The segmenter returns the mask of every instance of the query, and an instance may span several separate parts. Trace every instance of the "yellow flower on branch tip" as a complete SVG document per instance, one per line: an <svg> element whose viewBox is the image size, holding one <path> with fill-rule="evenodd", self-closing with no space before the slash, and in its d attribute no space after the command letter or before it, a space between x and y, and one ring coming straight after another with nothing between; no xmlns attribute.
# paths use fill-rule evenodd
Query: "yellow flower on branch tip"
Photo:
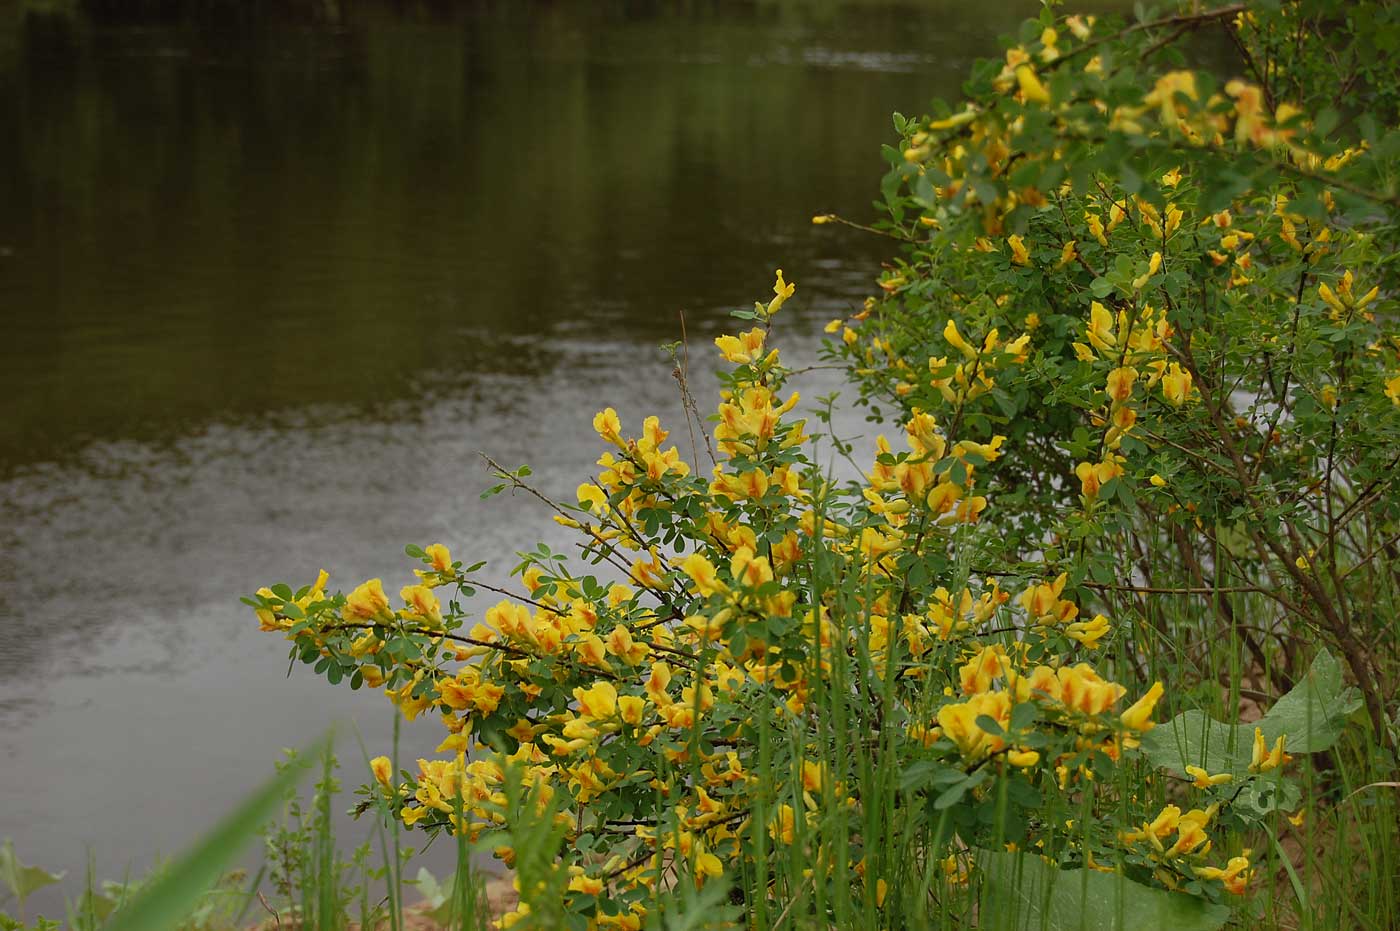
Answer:
<svg viewBox="0 0 1400 931"><path fill-rule="evenodd" d="M1206 769L1196 766L1185 766L1185 773L1193 778L1193 786L1203 789L1231 782L1234 777L1230 772L1211 775Z"/></svg>
<svg viewBox="0 0 1400 931"><path fill-rule="evenodd" d="M370 761L370 767L375 780L382 786L389 788L392 776L392 764L388 757L382 756L378 756Z"/></svg>
<svg viewBox="0 0 1400 931"><path fill-rule="evenodd" d="M1142 697L1123 712L1119 718L1126 728L1141 733L1149 730L1156 725L1151 719L1151 715L1158 701L1164 692L1164 688L1162 682L1156 682Z"/></svg>
<svg viewBox="0 0 1400 931"><path fill-rule="evenodd" d="M433 569L438 572L448 572L452 566L452 558L448 547L438 542L425 548L424 553L429 559Z"/></svg>
<svg viewBox="0 0 1400 931"><path fill-rule="evenodd" d="M593 428L599 435L603 439L618 445L622 445L621 426L616 410L611 406L594 416L593 423Z"/></svg>
<svg viewBox="0 0 1400 931"><path fill-rule="evenodd" d="M823 225L831 222L836 218L830 214L825 214L823 215L817 215L813 216L811 222L815 225Z"/></svg>
<svg viewBox="0 0 1400 931"><path fill-rule="evenodd" d="M1030 65L1022 64L1015 69L1016 79L1023 98L1028 103L1034 103L1048 106L1051 102L1050 94L1035 73L1034 69Z"/></svg>
<svg viewBox="0 0 1400 931"><path fill-rule="evenodd" d="M778 311L781 307L795 292L795 284L785 282L781 268L775 271L776 277L774 288L775 297L771 300L767 307L766 314L770 317Z"/></svg>
<svg viewBox="0 0 1400 931"><path fill-rule="evenodd" d="M1167 480L1159 474L1154 473L1150 478L1149 481L1154 487L1162 488L1168 484Z"/></svg>

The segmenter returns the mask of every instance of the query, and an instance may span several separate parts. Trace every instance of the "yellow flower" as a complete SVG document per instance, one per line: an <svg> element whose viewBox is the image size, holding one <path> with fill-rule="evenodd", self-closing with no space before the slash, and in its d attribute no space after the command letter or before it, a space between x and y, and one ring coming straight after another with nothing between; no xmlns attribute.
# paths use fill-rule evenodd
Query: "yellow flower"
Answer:
<svg viewBox="0 0 1400 931"><path fill-rule="evenodd" d="M795 285L785 282L782 270L777 268L774 289L775 296L767 306L766 315L770 317L778 311L781 307L795 292Z"/></svg>
<svg viewBox="0 0 1400 931"><path fill-rule="evenodd" d="M1091 234L1101 246L1108 247L1108 242L1105 233L1104 226L1102 220L1098 214L1090 213L1085 212L1084 216Z"/></svg>
<svg viewBox="0 0 1400 931"><path fill-rule="evenodd" d="M945 326L943 333L944 338L952 347L956 349L969 359L977 358L978 352L961 334L954 320L950 319Z"/></svg>
<svg viewBox="0 0 1400 931"><path fill-rule="evenodd" d="M1055 267L1059 269L1064 267L1077 259L1078 255L1076 248L1077 244L1076 240L1069 240L1063 246L1060 258Z"/></svg>
<svg viewBox="0 0 1400 931"><path fill-rule="evenodd" d="M1226 869L1211 867L1194 867L1194 873L1200 878L1209 880L1216 879L1221 880L1227 892L1237 895L1242 895L1253 872L1249 868L1250 864L1247 856L1237 856L1229 859Z"/></svg>
<svg viewBox="0 0 1400 931"><path fill-rule="evenodd" d="M613 717L617 709L618 696L615 688L609 682L600 682L589 688L577 687L572 691L583 715L594 720L605 720Z"/></svg>
<svg viewBox="0 0 1400 931"><path fill-rule="evenodd" d="M778 810L768 827L769 834L774 839L790 845L795 841L795 814L793 808L787 804L783 804Z"/></svg>
<svg viewBox="0 0 1400 931"><path fill-rule="evenodd" d="M1209 774L1207 770L1196 766L1186 766L1185 773L1193 777L1193 786L1204 789L1214 786L1231 782L1234 776L1230 773Z"/></svg>
<svg viewBox="0 0 1400 931"><path fill-rule="evenodd" d="M1033 68L1025 63L1016 68L1015 76L1023 98L1028 103L1034 103L1042 105L1047 105L1051 103L1051 98L1047 90L1037 77Z"/></svg>
<svg viewBox="0 0 1400 931"><path fill-rule="evenodd" d="M1163 684L1159 681L1155 683L1144 695L1121 714L1120 719L1126 728L1141 733L1148 731L1156 725L1151 719L1151 715L1158 701L1164 692Z"/></svg>
<svg viewBox="0 0 1400 931"><path fill-rule="evenodd" d="M401 596L414 613L426 623L431 626L436 626L442 624L441 606L439 601L428 587L421 585L412 585L404 587L401 591Z"/></svg>
<svg viewBox="0 0 1400 931"><path fill-rule="evenodd" d="M966 759L976 759L987 754L996 752L1006 746L1004 737L986 732L976 723L976 719L984 715L994 720L1005 730L1010 724L1010 696L1005 692L993 692L984 692L972 696L965 702L945 705L937 712L937 721L945 736L955 744Z"/></svg>
<svg viewBox="0 0 1400 931"><path fill-rule="evenodd" d="M755 328L738 336L726 335L715 338L715 344L728 362L739 365L748 364L762 360L765 337L764 331L760 328Z"/></svg>
<svg viewBox="0 0 1400 931"><path fill-rule="evenodd" d="M1166 479L1159 474L1154 473L1149 479L1149 481L1153 486L1158 488L1165 487L1168 483Z"/></svg>
<svg viewBox="0 0 1400 931"><path fill-rule="evenodd" d="M940 120L931 121L928 125L928 130L935 131L957 128L971 122L977 115L977 110L967 109Z"/></svg>
<svg viewBox="0 0 1400 931"><path fill-rule="evenodd" d="M388 757L382 756L378 756L371 760L370 765L375 781L386 788L390 787L390 781L392 777L392 764Z"/></svg>
<svg viewBox="0 0 1400 931"><path fill-rule="evenodd" d="M1091 303L1089 325L1086 332L1090 343L1101 352L1108 353L1114 351L1117 342L1115 333L1114 318L1108 309L1097 300Z"/></svg>
<svg viewBox="0 0 1400 931"><path fill-rule="evenodd" d="M571 878L568 884L568 890L586 895L595 896L599 895L604 889L604 884L601 879L584 875L579 875Z"/></svg>
<svg viewBox="0 0 1400 931"><path fill-rule="evenodd" d="M607 668L606 648L602 640L591 632L582 635L574 645L574 650L577 656L584 662L597 667Z"/></svg>
<svg viewBox="0 0 1400 931"><path fill-rule="evenodd" d="M1384 382L1384 394L1396 405L1400 405L1400 373Z"/></svg>
<svg viewBox="0 0 1400 931"><path fill-rule="evenodd" d="M1154 252L1149 261L1149 266L1146 273L1134 279L1132 284L1133 290L1141 290L1156 273L1160 270L1162 263L1162 256L1160 252Z"/></svg>
<svg viewBox="0 0 1400 931"><path fill-rule="evenodd" d="M1011 249L1012 253L1012 262L1017 265L1026 266L1030 265L1030 257L1021 237L1018 235L1012 235L1007 238L1007 242Z"/></svg>
<svg viewBox="0 0 1400 931"><path fill-rule="evenodd" d="M1193 382L1192 375L1177 363L1172 361L1167 371L1161 377L1162 392L1165 399L1175 406L1182 406L1190 396Z"/></svg>
<svg viewBox="0 0 1400 931"><path fill-rule="evenodd" d="M449 572L452 567L452 559L448 546L438 543L425 548L424 553L430 560L433 569L438 572Z"/></svg>
<svg viewBox="0 0 1400 931"><path fill-rule="evenodd" d="M1256 726L1252 750L1252 760L1249 768L1249 772L1260 773L1267 772L1286 764L1293 758L1285 752L1286 735L1280 735L1276 740L1271 751L1268 747L1261 729Z"/></svg>
<svg viewBox="0 0 1400 931"><path fill-rule="evenodd" d="M1069 624L1065 629L1066 635L1075 640L1088 649L1097 649L1099 640L1110 632L1111 628L1108 620L1103 614L1098 614L1090 621L1080 621Z"/></svg>
<svg viewBox="0 0 1400 931"><path fill-rule="evenodd" d="M727 586L717 578L717 571L713 564L705 557L698 553L692 553L681 563L681 569L694 582L697 593L707 597L718 592L727 591Z"/></svg>
<svg viewBox="0 0 1400 931"><path fill-rule="evenodd" d="M626 723L635 726L640 725L643 717L646 700L638 696L622 696L617 699L618 707L621 719Z"/></svg>
<svg viewBox="0 0 1400 931"><path fill-rule="evenodd" d="M1137 369L1127 366L1114 369L1108 374L1106 392L1114 402L1125 402L1132 394L1132 387L1138 375Z"/></svg>
<svg viewBox="0 0 1400 931"><path fill-rule="evenodd" d="M1006 757L1009 763L1020 768L1029 768L1039 763L1040 755L1037 751L1029 750L1012 750L1007 753Z"/></svg>
<svg viewBox="0 0 1400 931"><path fill-rule="evenodd" d="M603 439L618 445L623 445L620 433L621 427L619 418L614 408L608 407L593 418L593 428L599 435Z"/></svg>
<svg viewBox="0 0 1400 931"><path fill-rule="evenodd" d="M393 616L389 608L389 601L383 590L381 579L375 578L360 585L347 596L344 612L345 617L351 619L389 621Z"/></svg>

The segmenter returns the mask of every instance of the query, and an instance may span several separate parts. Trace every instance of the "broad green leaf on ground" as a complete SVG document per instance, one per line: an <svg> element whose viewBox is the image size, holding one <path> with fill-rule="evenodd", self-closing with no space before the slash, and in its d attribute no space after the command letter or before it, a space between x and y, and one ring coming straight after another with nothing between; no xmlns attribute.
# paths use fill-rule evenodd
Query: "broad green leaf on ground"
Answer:
<svg viewBox="0 0 1400 931"><path fill-rule="evenodd" d="M1081 869L1059 870L1036 855L986 851L978 854L982 883L979 905L979 926L987 931L1145 931L1149 929L1170 929L1174 931L1214 931L1224 925L1231 915L1229 908L1187 895L1149 888L1120 875Z"/></svg>
<svg viewBox="0 0 1400 931"><path fill-rule="evenodd" d="M1356 689L1343 686L1340 662L1324 649L1318 654L1307 674L1258 721L1234 726L1217 721L1198 710L1189 710L1157 726L1142 738L1142 751L1154 765L1185 775L1185 766L1200 766L1212 774L1229 772L1240 778L1248 774L1255 728L1259 728L1270 748L1278 737L1286 734L1286 751L1292 754L1317 752L1333 745L1344 728L1349 715L1362 704Z"/></svg>
<svg viewBox="0 0 1400 931"><path fill-rule="evenodd" d="M237 859L250 840L257 836L263 824L275 814L279 805L310 770L306 762L316 759L324 752L328 738L323 738L297 758L298 762L288 765L264 783L149 885L144 885L130 902L115 913L104 931L165 931L176 928L198 904L202 896L217 883L229 865Z"/></svg>
<svg viewBox="0 0 1400 931"><path fill-rule="evenodd" d="M56 874L35 866L23 864L15 852L12 840L7 838L0 847L0 880L8 895L18 900L22 909L24 901L34 892L46 886L59 882L65 874L60 872Z"/></svg>

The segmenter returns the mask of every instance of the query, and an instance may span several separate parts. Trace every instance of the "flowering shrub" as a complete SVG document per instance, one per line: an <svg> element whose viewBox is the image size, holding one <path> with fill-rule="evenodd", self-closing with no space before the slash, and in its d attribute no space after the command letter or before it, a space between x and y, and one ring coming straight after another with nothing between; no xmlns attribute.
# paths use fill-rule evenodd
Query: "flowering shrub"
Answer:
<svg viewBox="0 0 1400 931"><path fill-rule="evenodd" d="M1330 141L1338 118L1277 101L1288 88L1156 67L1191 28L1222 24L1249 55L1312 8L1295 4L1264 13L1198 12L1131 27L1045 13L998 64L978 66L965 108L900 122L905 143L885 184L890 233L908 245L856 319L833 322L830 353L850 363L864 402L897 418L896 441L879 438L854 482L824 474L771 330L794 287L778 272L771 301L736 315L752 328L715 341L726 363L707 475L682 457L655 416L633 431L611 407L596 415L600 472L554 515L578 535L579 559L538 547L516 567L521 586L473 619L466 601L487 588L441 544L407 548L418 577L392 600L378 578L336 595L324 575L297 591L279 584L249 599L261 623L331 681L382 688L407 719L435 715L446 729L439 758L398 773L380 756L368 792L408 826L463 835L514 864L522 823L551 825L545 871L520 869L522 905L501 927L643 928L698 887L757 927L1020 923L1073 907L1111 926L1220 927L1256 873L1247 832L1300 802L1289 759L1331 747L1360 701L1326 650L1304 671L1293 659L1295 625L1322 629L1341 652L1383 740L1389 726L1377 659L1359 645L1360 630L1385 628L1357 592L1394 583L1382 557L1395 542L1394 450L1400 447L1400 341L1385 330L1391 290L1389 178L1396 137L1371 125L1352 146ZM1169 631L1155 597L1197 597L1221 623L1213 639L1240 642L1287 693L1260 721L1236 727L1191 711L1157 724L1164 686L1143 674ZM1236 591L1277 607L1260 630L1234 617ZM524 469L498 472L498 490L529 487ZM1270 637L1290 644L1277 663L1265 647Z"/></svg>
<svg viewBox="0 0 1400 931"><path fill-rule="evenodd" d="M828 329L842 335L828 350L849 363L867 404L909 416L925 412L950 420L970 440L1006 435L1008 452L987 468L1000 510L998 566L1047 563L1121 607L1185 587L1217 598L1210 609L1279 687L1293 682L1305 657L1288 636L1284 656L1268 655L1272 631L1236 623L1225 594L1256 593L1273 601L1267 627L1318 630L1339 649L1364 696L1376 735L1395 750L1382 667L1397 658L1392 616L1365 593L1394 590L1396 449L1400 447L1400 336L1395 331L1396 82L1373 71L1374 42L1395 39L1400 22L1392 8L1318 1L1234 6L1126 26L1078 16L1029 22L1003 59L976 69L963 107L920 120L898 119L904 139L884 186L890 218L881 228L907 245L861 313ZM1182 38L1197 30L1223 31L1241 54L1227 65L1247 75L1226 80L1180 67ZM1006 333L1017 333L1015 365L989 374L987 357L1007 351Z"/></svg>

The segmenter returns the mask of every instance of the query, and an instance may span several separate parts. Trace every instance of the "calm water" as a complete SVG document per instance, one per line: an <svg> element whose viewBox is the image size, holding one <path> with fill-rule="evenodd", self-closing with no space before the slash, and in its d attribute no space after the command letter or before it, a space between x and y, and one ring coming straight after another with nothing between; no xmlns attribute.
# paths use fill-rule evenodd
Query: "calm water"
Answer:
<svg viewBox="0 0 1400 931"><path fill-rule="evenodd" d="M994 38L1038 5L892 2L581 2L462 4L428 15L357 4L337 24L109 25L7 5L0 22L0 306L6 391L0 392L0 829L29 861L80 873L88 849L106 877L176 850L268 772L281 747L303 744L334 721L355 721L376 750L386 743L388 704L287 670L281 640L260 633L237 598L265 582L310 580L322 565L346 588L370 575L407 576L402 544L443 540L466 560L491 559L499 576L515 549L557 537L547 515L523 502L477 500L487 481L476 451L535 466L540 485L564 495L585 477L598 445L588 426L593 411L612 402L630 424L659 411L684 435L669 366L656 344L676 338L684 309L696 368L709 369L726 312L767 294L778 265L800 286L783 334L795 360L812 359L818 324L860 303L886 247L808 222L817 211L870 219L893 109L918 112L932 94L952 95L972 56L997 53ZM433 725L407 733L408 754L429 752L438 738ZM813 375L803 391L809 399L835 385Z"/></svg>

